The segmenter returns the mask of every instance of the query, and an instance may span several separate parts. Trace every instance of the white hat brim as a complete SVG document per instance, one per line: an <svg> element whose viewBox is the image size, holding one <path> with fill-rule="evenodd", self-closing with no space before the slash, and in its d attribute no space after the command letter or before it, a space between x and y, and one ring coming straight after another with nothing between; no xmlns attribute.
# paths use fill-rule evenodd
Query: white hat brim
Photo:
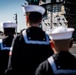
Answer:
<svg viewBox="0 0 76 75"><path fill-rule="evenodd" d="M22 8L25 14L25 12L38 12L42 14L42 16L45 12L45 10L42 6L36 5L31 5L23 6L22 4Z"/></svg>
<svg viewBox="0 0 76 75"><path fill-rule="evenodd" d="M63 32L50 33L49 35L50 39L57 40L65 39L69 39L72 38L72 34L74 30L73 28L67 28L67 30Z"/></svg>
<svg viewBox="0 0 76 75"><path fill-rule="evenodd" d="M16 28L17 26L17 24L13 22L9 21L5 21L7 22L1 22L1 27L4 28Z"/></svg>

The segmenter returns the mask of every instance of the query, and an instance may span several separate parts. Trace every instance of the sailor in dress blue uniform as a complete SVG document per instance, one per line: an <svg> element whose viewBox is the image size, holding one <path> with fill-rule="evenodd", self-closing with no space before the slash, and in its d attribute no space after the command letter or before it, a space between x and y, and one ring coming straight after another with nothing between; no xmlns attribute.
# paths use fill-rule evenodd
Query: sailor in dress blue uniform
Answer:
<svg viewBox="0 0 76 75"><path fill-rule="evenodd" d="M5 21L7 22L2 22L1 24L3 28L4 34L4 38L0 39L0 74L3 75L4 72L7 67L9 55L9 53L12 43L13 39L15 36L15 31L17 26L16 23L15 23L11 21Z"/></svg>
<svg viewBox="0 0 76 75"><path fill-rule="evenodd" d="M72 39L71 41L72 34L74 30L73 28L66 28L61 26L59 27L58 27L50 32L50 36L49 34L51 41L51 45L52 49L54 52L54 54L41 63L39 65L36 70L35 75L71 75L75 74L76 75L76 57L72 55L69 51L69 49L72 45Z"/></svg>
<svg viewBox="0 0 76 75"><path fill-rule="evenodd" d="M40 23L42 19L43 14L45 13L45 9L43 7L36 5L29 5L27 6L23 6L24 11L25 9L26 17L26 23L28 26L28 28L27 29L22 31L21 34L20 34L15 38L12 51L12 55L11 59L12 69L13 70L12 73L14 75L14 74L18 74L18 73L22 75L28 74L29 75L34 75L35 70L39 63L46 59L48 59L46 58L53 54L53 50L52 52L50 45L49 37L39 26Z"/></svg>

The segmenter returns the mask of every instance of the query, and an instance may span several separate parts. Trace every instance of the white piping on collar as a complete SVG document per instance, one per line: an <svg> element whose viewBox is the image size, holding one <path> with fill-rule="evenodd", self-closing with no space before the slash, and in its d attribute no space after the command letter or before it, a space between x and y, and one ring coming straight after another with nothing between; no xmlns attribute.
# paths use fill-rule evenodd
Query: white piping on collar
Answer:
<svg viewBox="0 0 76 75"><path fill-rule="evenodd" d="M46 37L46 41L40 41L28 40L26 32L26 30L25 30L22 32L25 42L29 44L49 44L49 39L47 35L45 33Z"/></svg>
<svg viewBox="0 0 76 75"><path fill-rule="evenodd" d="M62 74L60 73L65 74L71 74L69 73L73 74L76 74L76 70L69 70L71 69L67 70L59 69L59 71L56 67L56 65L52 56L48 58L48 61L50 64L55 75L56 74Z"/></svg>
<svg viewBox="0 0 76 75"><path fill-rule="evenodd" d="M1 38L0 41L1 50L10 50L11 47L3 47L3 40Z"/></svg>

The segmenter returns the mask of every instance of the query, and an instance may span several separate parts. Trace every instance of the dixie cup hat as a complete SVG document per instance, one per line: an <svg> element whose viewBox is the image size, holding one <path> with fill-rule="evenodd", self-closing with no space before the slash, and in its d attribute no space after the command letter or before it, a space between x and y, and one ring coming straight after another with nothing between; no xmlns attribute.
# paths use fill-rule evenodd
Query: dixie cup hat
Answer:
<svg viewBox="0 0 76 75"><path fill-rule="evenodd" d="M23 8L24 13L29 12L38 12L42 14L43 16L45 12L45 8L41 7L43 6L37 5L28 5L26 6L22 5L22 10Z"/></svg>
<svg viewBox="0 0 76 75"><path fill-rule="evenodd" d="M73 35L74 28L70 28L61 26L54 28L49 34L50 39L57 40L65 39L69 39L72 38L72 33Z"/></svg>
<svg viewBox="0 0 76 75"><path fill-rule="evenodd" d="M7 22L1 22L1 27L4 28L16 28L17 26L18 25L14 22L10 21L5 21Z"/></svg>

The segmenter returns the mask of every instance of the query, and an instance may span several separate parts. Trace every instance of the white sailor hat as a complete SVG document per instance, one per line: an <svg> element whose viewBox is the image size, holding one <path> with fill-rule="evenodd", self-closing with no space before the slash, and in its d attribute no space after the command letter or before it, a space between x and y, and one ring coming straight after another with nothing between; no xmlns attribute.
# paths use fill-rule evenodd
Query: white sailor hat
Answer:
<svg viewBox="0 0 76 75"><path fill-rule="evenodd" d="M18 25L14 22L10 21L5 21L7 22L1 22L2 29L3 28L16 28L17 26Z"/></svg>
<svg viewBox="0 0 76 75"><path fill-rule="evenodd" d="M72 38L72 34L74 30L74 28L70 28L61 26L54 28L50 33L49 35L50 39L57 40L65 39L69 39Z"/></svg>
<svg viewBox="0 0 76 75"><path fill-rule="evenodd" d="M24 13L27 12L38 12L42 14L42 16L45 12L45 10L42 6L36 5L28 5L26 6L22 5L22 6Z"/></svg>

